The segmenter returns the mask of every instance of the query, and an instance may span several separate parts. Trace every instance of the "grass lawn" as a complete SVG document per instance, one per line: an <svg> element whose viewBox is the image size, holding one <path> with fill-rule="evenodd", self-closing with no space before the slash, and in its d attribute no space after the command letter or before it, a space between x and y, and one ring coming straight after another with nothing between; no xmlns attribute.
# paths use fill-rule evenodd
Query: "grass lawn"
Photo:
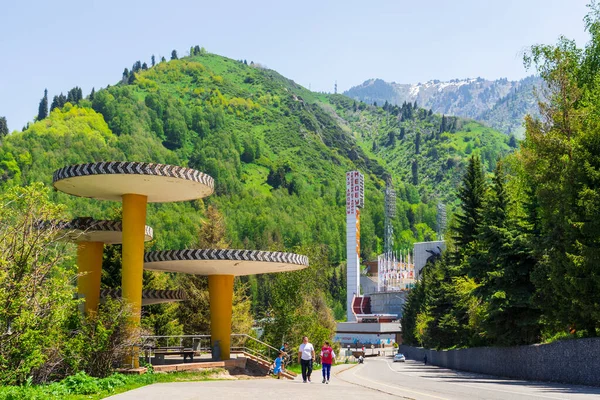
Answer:
<svg viewBox="0 0 600 400"><path fill-rule="evenodd" d="M157 383L217 380L217 376L226 370L219 368L195 372L181 372L162 374L151 373L142 375L131 375L115 374L109 377L101 379L90 377L84 374L79 374L69 377L62 381L46 385L12 386L0 386L0 400L59 400L95 400L100 399L121 393L147 385Z"/></svg>

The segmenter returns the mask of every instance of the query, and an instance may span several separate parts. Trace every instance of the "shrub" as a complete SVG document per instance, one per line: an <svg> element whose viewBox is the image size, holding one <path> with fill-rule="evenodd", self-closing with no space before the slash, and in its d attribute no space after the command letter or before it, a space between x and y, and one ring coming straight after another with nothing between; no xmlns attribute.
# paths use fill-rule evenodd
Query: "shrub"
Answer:
<svg viewBox="0 0 600 400"><path fill-rule="evenodd" d="M11 188L0 196L0 384L21 384L32 374L35 381L44 381L60 362L59 350L65 339L64 326L71 312L76 309L77 300L73 300L74 288L72 284L74 273L66 249L67 244L60 241L57 226L48 226L44 229L39 229L43 221L55 220L63 217L63 208L48 202L48 191L42 184Z"/></svg>

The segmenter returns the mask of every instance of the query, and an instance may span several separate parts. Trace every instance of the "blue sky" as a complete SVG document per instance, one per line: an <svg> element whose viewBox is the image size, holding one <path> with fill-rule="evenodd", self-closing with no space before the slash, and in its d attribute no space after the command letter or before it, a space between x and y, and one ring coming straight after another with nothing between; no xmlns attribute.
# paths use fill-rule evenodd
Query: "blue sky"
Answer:
<svg viewBox="0 0 600 400"><path fill-rule="evenodd" d="M50 98L75 86L81 86L86 96L93 87L98 88L118 82L125 67L129 68L137 60L149 62L151 54L168 57L174 48L183 56L192 45L199 45L211 52L234 58L258 62L313 90L331 92L337 79L339 92L374 77L401 83L415 83L435 79L445 80L470 77L519 79L529 74L522 66L521 57L527 47L536 43L552 44L562 34L577 41L582 47L587 39L582 20L587 11L588 0L492 0L302 1L206 1L178 0L49 2L45 1L9 0L3 3L0 27L0 116L6 116L10 130L19 129L35 116L45 87Z"/></svg>

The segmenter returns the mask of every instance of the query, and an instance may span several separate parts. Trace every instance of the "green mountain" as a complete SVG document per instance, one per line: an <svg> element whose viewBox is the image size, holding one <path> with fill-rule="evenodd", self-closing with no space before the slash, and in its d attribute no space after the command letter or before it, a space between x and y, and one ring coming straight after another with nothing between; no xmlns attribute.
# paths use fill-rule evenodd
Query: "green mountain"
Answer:
<svg viewBox="0 0 600 400"><path fill-rule="evenodd" d="M523 119L527 113L537 115L537 102L533 90L540 87L542 80L538 77L531 76L517 81L509 81L505 78L494 80L486 80L481 78L460 80L456 79L446 82L435 80L424 83L412 84L401 84L393 82L386 82L380 79L371 79L348 90L344 94L355 99L371 104L375 102L381 106L386 102L396 105L416 101L419 106L430 109L435 113L457 116L474 119L505 133L522 137L524 132Z"/></svg>
<svg viewBox="0 0 600 400"><path fill-rule="evenodd" d="M361 257L371 259L382 250L383 220L383 187L390 176L398 192L398 218L394 221L396 244L399 248L410 248L412 242L435 239L437 202L454 203L457 184L469 153L480 152L490 171L498 157L510 150L507 137L476 122L454 117L443 117L413 106L374 107L343 96L313 93L271 70L194 49L192 56L159 63L146 69L137 61L132 71L126 70L120 82L82 98L73 97L75 104L58 102L49 116L32 124L26 130L6 136L0 149L0 174L3 186L40 181L50 184L53 171L68 164L114 160L155 162L189 166L215 177L216 194L203 200L169 204L154 204L149 207L148 222L156 231L152 249L178 249L194 246L207 204L213 204L224 214L228 239L232 247L290 250L314 246L323 248L327 265L336 266L345 259L345 172L359 168L365 175L365 208L361 215ZM53 199L67 206L73 216L104 218L114 215L120 204L77 198L54 192Z"/></svg>

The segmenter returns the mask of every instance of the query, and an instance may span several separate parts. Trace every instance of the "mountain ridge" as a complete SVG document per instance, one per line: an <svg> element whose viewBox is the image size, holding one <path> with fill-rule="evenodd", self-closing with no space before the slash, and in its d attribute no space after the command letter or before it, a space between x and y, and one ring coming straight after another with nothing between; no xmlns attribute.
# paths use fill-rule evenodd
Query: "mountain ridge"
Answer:
<svg viewBox="0 0 600 400"><path fill-rule="evenodd" d="M523 118L526 114L537 114L537 103L534 93L534 88L541 86L541 78L530 76L517 81L510 81L505 78L493 80L488 80L481 78L454 79L449 81L431 80L424 83L410 84L404 84L393 82L387 82L381 79L372 78L344 92L347 96L370 104L374 103L382 104L386 102L397 105L407 102L416 102L419 106L430 109L436 113L470 118L484 123L507 134L522 137L524 132L522 124Z"/></svg>

